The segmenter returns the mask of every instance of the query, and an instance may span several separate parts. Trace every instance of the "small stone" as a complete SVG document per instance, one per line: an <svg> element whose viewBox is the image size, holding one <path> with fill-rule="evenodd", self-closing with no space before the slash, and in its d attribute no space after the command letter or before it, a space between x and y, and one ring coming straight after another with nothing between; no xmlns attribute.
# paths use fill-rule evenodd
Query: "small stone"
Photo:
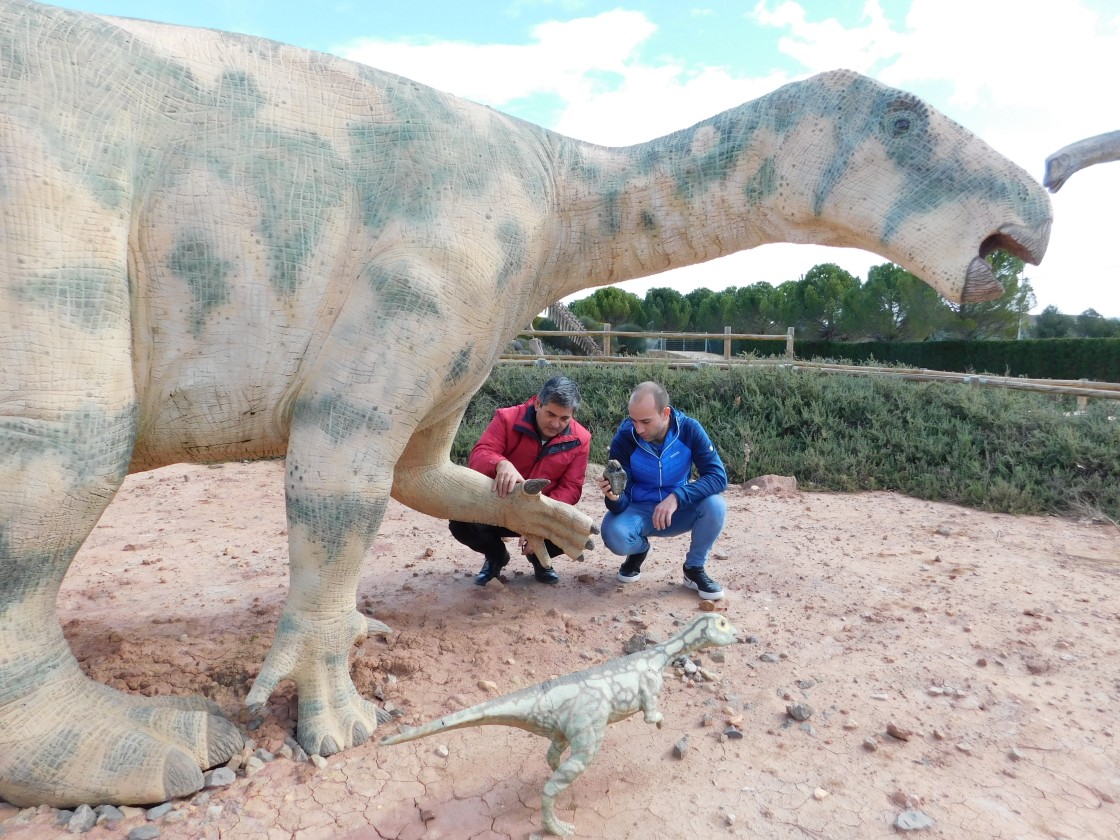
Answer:
<svg viewBox="0 0 1120 840"><path fill-rule="evenodd" d="M435 811L429 808L421 809L420 814L421 820L426 823L431 821L435 819L436 815Z"/></svg>
<svg viewBox="0 0 1120 840"><path fill-rule="evenodd" d="M927 693L931 696L939 696L945 693L943 688L936 686L931 686L927 689Z"/></svg>
<svg viewBox="0 0 1120 840"><path fill-rule="evenodd" d="M81 804L73 813L67 822L67 831L72 834L84 833L93 828L97 821L97 815L91 807L87 804Z"/></svg>
<svg viewBox="0 0 1120 840"><path fill-rule="evenodd" d="M185 821L189 815L185 809L177 809L171 811L164 817L163 822L170 825Z"/></svg>
<svg viewBox="0 0 1120 840"><path fill-rule="evenodd" d="M93 810L97 816L97 824L102 824L107 823L112 824L124 820L125 816L123 812L115 806L111 805L99 805Z"/></svg>
<svg viewBox="0 0 1120 840"><path fill-rule="evenodd" d="M234 771L228 767L224 766L203 773L203 787L207 789L223 787L233 784L236 779L236 775Z"/></svg>
<svg viewBox="0 0 1120 840"><path fill-rule="evenodd" d="M160 836L160 831L158 827L154 825L148 824L135 827L130 830L127 836L127 840L154 840Z"/></svg>
<svg viewBox="0 0 1120 840"><path fill-rule="evenodd" d="M292 760L298 763L308 762L309 756L303 748L297 744L292 750Z"/></svg>
<svg viewBox="0 0 1120 840"><path fill-rule="evenodd" d="M169 802L166 802L148 809L146 813L146 818L149 820L156 820L170 812L173 808L173 804Z"/></svg>
<svg viewBox="0 0 1120 840"><path fill-rule="evenodd" d="M797 703L787 705L786 710L789 717L799 722L808 720L813 714L813 709L807 704Z"/></svg>
<svg viewBox="0 0 1120 840"><path fill-rule="evenodd" d="M706 612L713 612L717 610L717 606L713 601L705 600L700 600L698 603L698 610Z"/></svg>
<svg viewBox="0 0 1120 840"><path fill-rule="evenodd" d="M478 688L489 693L494 694L498 693L498 688L496 683L490 680L481 679L477 683Z"/></svg>
<svg viewBox="0 0 1120 840"><path fill-rule="evenodd" d="M293 755L293 748L285 742L277 751L276 755L285 759L292 759Z"/></svg>
<svg viewBox="0 0 1120 840"><path fill-rule="evenodd" d="M238 754L231 757L227 762L225 766L226 768L235 773L240 770L244 759Z"/></svg>
<svg viewBox="0 0 1120 840"><path fill-rule="evenodd" d="M957 750L963 753L967 754L971 754L973 750L972 746L966 742L961 742L956 745Z"/></svg>
<svg viewBox="0 0 1120 840"><path fill-rule="evenodd" d="M889 699L888 695L884 693L874 693L870 695L870 699L880 701L885 701Z"/></svg>
<svg viewBox="0 0 1120 840"><path fill-rule="evenodd" d="M683 759L688 749L689 739L687 735L685 735L677 741L673 748L673 754L678 759Z"/></svg>
<svg viewBox="0 0 1120 840"><path fill-rule="evenodd" d="M275 760L275 755L271 752L263 748L259 748L252 754L263 763L267 763Z"/></svg>
<svg viewBox="0 0 1120 840"><path fill-rule="evenodd" d="M877 751L878 747L878 743L874 737L867 737L863 742L863 747L868 751L872 752Z"/></svg>
<svg viewBox="0 0 1120 840"><path fill-rule="evenodd" d="M734 726L727 726L723 733L724 737L731 739L741 739L744 737L742 732Z"/></svg>
<svg viewBox="0 0 1120 840"><path fill-rule="evenodd" d="M859 728L859 722L853 719L846 719L842 725L843 729L850 731L853 731Z"/></svg>
<svg viewBox="0 0 1120 840"><path fill-rule="evenodd" d="M771 663L780 663L781 659L780 655L769 652L765 652L759 656L760 661Z"/></svg>
<svg viewBox="0 0 1120 840"><path fill-rule="evenodd" d="M435 751L437 755L442 758L446 758L449 757L449 748L445 745L442 744L437 747Z"/></svg>
<svg viewBox="0 0 1120 840"><path fill-rule="evenodd" d="M934 823L932 818L920 811L911 809L901 812L897 817L894 826L902 831L918 830L923 830L933 827Z"/></svg>
<svg viewBox="0 0 1120 840"><path fill-rule="evenodd" d="M309 756L310 761L317 767L321 769L328 765L327 759L322 756L317 754L312 754L314 755Z"/></svg>
<svg viewBox="0 0 1120 840"><path fill-rule="evenodd" d="M821 801L830 796L830 792L822 788L816 788L813 793L814 800Z"/></svg>
<svg viewBox="0 0 1120 840"><path fill-rule="evenodd" d="M708 652L708 657L711 662L717 664L724 664L726 660L726 656L724 651L720 649L713 649Z"/></svg>
<svg viewBox="0 0 1120 840"><path fill-rule="evenodd" d="M255 755L248 757L244 765L244 772L246 776L252 776L264 769L265 763Z"/></svg>
<svg viewBox="0 0 1120 840"><path fill-rule="evenodd" d="M725 820L728 827L734 826L737 818L734 813L729 812L725 816Z"/></svg>
<svg viewBox="0 0 1120 840"><path fill-rule="evenodd" d="M908 741L913 733L909 730L892 722L888 722L886 729L888 734L897 739L904 741Z"/></svg>
<svg viewBox="0 0 1120 840"><path fill-rule="evenodd" d="M207 812L207 820L214 821L221 817L223 810L223 805L219 804L213 804L208 807Z"/></svg>
<svg viewBox="0 0 1120 840"><path fill-rule="evenodd" d="M1008 752L1008 756L1010 760L1018 762L1025 759L1025 754L1020 750L1016 747L1012 747Z"/></svg>

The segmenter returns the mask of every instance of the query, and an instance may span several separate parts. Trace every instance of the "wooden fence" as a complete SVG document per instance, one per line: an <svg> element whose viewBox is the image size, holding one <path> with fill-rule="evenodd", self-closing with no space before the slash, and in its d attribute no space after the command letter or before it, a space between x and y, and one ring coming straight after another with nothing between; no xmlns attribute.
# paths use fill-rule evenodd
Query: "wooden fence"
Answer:
<svg viewBox="0 0 1120 840"><path fill-rule="evenodd" d="M611 330L610 324L604 324L601 330L527 330L520 334L535 337L566 336L580 335L603 338L603 354L594 356L502 354L499 362L511 364L537 364L539 359L571 365L604 364L638 364L663 363L670 367L720 366L725 367L736 365L767 367L777 366L793 370L808 370L849 375L869 375L890 376L915 381L932 381L955 382L969 386L1005 388L1076 397L1078 411L1085 410L1089 398L1120 400L1120 384L1085 380L1053 380L1010 377L925 369L837 364L794 360L794 328L789 327L784 335L734 334L728 326L720 333L623 332ZM612 355L612 338L643 338L723 341L723 355L712 354L707 358L690 358L666 356L632 356ZM785 358L734 358L731 353L732 340L765 340L785 342Z"/></svg>

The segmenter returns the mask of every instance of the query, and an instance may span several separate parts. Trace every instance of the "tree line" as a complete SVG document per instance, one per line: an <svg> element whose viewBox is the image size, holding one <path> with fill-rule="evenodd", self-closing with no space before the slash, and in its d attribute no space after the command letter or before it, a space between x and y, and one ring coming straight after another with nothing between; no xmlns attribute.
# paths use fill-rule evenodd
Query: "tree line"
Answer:
<svg viewBox="0 0 1120 840"><path fill-rule="evenodd" d="M605 287L567 305L589 329L608 322L614 330L719 333L727 326L737 333L780 334L792 325L801 340L862 341L992 340L997 339L1079 337L1120 337L1120 318L1106 318L1091 308L1078 315L1067 315L1050 305L1035 317L1028 314L1037 302L1028 278L1023 275L1024 261L998 250L987 258L1004 290L1003 297L991 302L955 305L947 302L917 277L891 262L870 269L866 283L833 263L816 265L799 279L774 286L765 281L715 292L703 287L684 294L669 288L651 288L643 298L614 287Z"/></svg>

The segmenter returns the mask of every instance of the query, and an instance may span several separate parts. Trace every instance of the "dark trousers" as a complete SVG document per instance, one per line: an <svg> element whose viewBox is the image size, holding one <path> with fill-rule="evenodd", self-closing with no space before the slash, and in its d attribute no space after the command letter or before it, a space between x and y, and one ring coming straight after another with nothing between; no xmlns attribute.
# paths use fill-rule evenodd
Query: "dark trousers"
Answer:
<svg viewBox="0 0 1120 840"><path fill-rule="evenodd" d="M517 537L521 535L505 527L486 524L450 521L449 530L455 539L474 551L483 554L489 562L505 562L510 557L502 538ZM545 544L551 558L564 552L552 542L546 540ZM535 555L530 555L530 559L535 559Z"/></svg>

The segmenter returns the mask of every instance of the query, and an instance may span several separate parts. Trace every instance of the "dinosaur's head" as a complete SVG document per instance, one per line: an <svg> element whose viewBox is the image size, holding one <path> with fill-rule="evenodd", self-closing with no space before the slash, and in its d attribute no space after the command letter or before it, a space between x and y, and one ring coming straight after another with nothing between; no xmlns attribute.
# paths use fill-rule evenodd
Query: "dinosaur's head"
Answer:
<svg viewBox="0 0 1120 840"><path fill-rule="evenodd" d="M832 71L787 86L774 94L787 104L784 120L771 125L779 152L773 157L778 209L788 208L787 221L806 234L804 241L865 249L878 254L912 272L953 303L967 303L996 299L1005 292L983 257L1000 248L1029 263L1039 264L1047 248L1053 212L1047 191L1025 171L971 133L913 95L849 71Z"/></svg>
<svg viewBox="0 0 1120 840"><path fill-rule="evenodd" d="M683 633L687 645L690 649L695 650L728 645L738 641L735 628L725 616L716 612L704 614L693 620Z"/></svg>

